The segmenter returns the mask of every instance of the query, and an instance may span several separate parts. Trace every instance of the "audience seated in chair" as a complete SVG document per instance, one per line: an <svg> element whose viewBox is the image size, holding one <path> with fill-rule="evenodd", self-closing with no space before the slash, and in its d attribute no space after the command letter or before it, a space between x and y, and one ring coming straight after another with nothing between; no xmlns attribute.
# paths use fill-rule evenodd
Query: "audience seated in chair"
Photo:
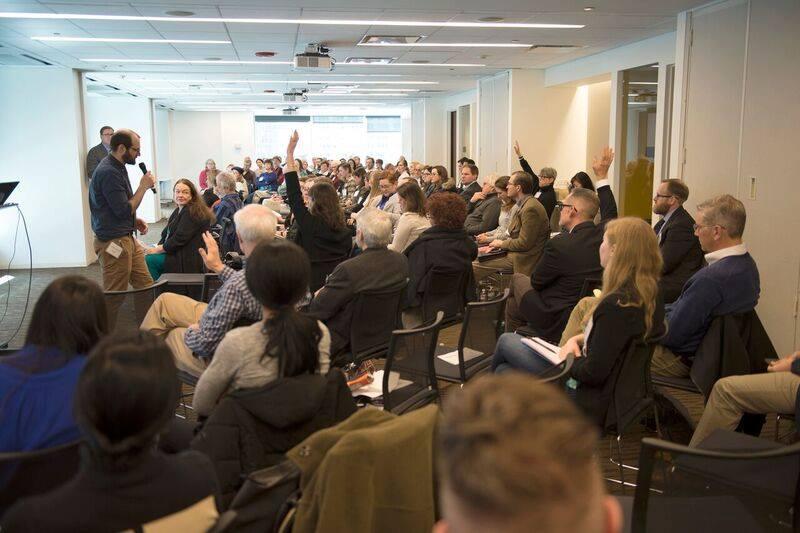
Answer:
<svg viewBox="0 0 800 533"><path fill-rule="evenodd" d="M90 354L78 381L75 396L75 414L85 438L86 453L80 470L74 478L51 492L20 501L5 514L2 525L3 531L105 531L146 530L156 523L165 531L205 531L215 524L217 512L214 500L217 490L213 468L208 458L194 450L168 456L155 448L159 435L174 415L180 389L175 366L168 347L159 339L145 332L138 332L130 336L107 337L98 343Z"/></svg>
<svg viewBox="0 0 800 533"><path fill-rule="evenodd" d="M397 222L392 240L388 247L391 250L402 253L420 234L431 226L430 222L426 216L425 204L426 200L423 192L416 182L411 181L398 187L397 194L402 214Z"/></svg>
<svg viewBox="0 0 800 533"><path fill-rule="evenodd" d="M457 194L442 192L430 196L425 204L432 226L423 232L404 252L408 259L410 274L407 288L403 320L405 328L414 327L420 324L422 319L420 306L434 269L453 272L464 272L468 279L463 297L464 302L475 300L475 285L470 263L477 257L477 246L465 232L463 226L466 215L466 205Z"/></svg>
<svg viewBox="0 0 800 533"><path fill-rule="evenodd" d="M508 270L525 275L530 276L542 255L544 246L550 235L550 227L549 218L544 208L532 195L534 189L533 178L527 173L519 171L512 175L507 187L507 195L516 202L517 208L512 217L508 227L508 238L496 238L485 248L504 250L508 252L507 256L482 263L482 267Z"/></svg>
<svg viewBox="0 0 800 533"><path fill-rule="evenodd" d="M600 262L603 267L603 296L598 302L583 333L570 338L561 349L562 360L570 351L576 358L569 374L577 383L574 392L576 402L601 428L605 425L606 417L613 393L614 377L620 366L623 356L634 342L660 337L664 329L664 317L663 304L658 296L657 282L662 266L655 235L649 225L640 219L629 217L609 222L599 250ZM553 369L552 363L521 342L521 336L514 333L504 333L498 341L492 365L493 371L522 370L539 375Z"/></svg>
<svg viewBox="0 0 800 533"><path fill-rule="evenodd" d="M235 227L229 223L234 220L235 213L240 210L243 206L242 200L236 190L236 177L230 172L222 172L216 177L217 188L217 193L221 199L214 209L216 224L226 229L220 237L220 246L224 253L231 251L238 251L240 246L237 240Z"/></svg>
<svg viewBox="0 0 800 533"><path fill-rule="evenodd" d="M355 257L339 264L329 276L325 284L316 294L309 308L309 313L327 325L331 335L331 354L336 355L347 349L349 345L352 316L352 305L359 292L401 289L405 287L409 276L408 260L404 255L386 248L391 238L392 221L387 214L377 210L372 210L359 217L357 224L356 243L363 252Z"/></svg>
<svg viewBox="0 0 800 533"><path fill-rule="evenodd" d="M246 327L237 328L228 332L219 344L210 363L200 377L194 392L193 407L199 416L207 416L227 391L260 387L281 376L291 376L303 373L327 373L330 353L330 336L324 324L297 312L295 307L307 295L310 266L306 255L296 244L287 241L279 240L260 244L250 254L245 275L247 287L262 308L264 319Z"/></svg>
<svg viewBox="0 0 800 533"><path fill-rule="evenodd" d="M202 273L203 264L197 250L203 246L202 234L207 231L216 221L214 214L204 203L192 182L183 178L177 181L173 189L174 199L177 206L170 216L163 230L157 246L145 249L145 258L152 277L156 281L162 273Z"/></svg>
<svg viewBox="0 0 800 533"><path fill-rule="evenodd" d="M77 441L81 436L73 416L73 397L78 377L85 363L86 355L109 330L105 301L102 290L96 283L79 276L63 276L51 282L39 297L34 308L23 348L15 354L0 358L0 452L16 452L37 450Z"/></svg>
<svg viewBox="0 0 800 533"><path fill-rule="evenodd" d="M526 160L522 155L518 142L514 142L514 150L518 158L523 171L533 178L533 189L531 194L540 201L546 212L548 222L549 221L555 207L556 201L556 196L554 188L554 183L557 176L557 170L551 167L545 167L541 169L539 175L536 174Z"/></svg>
<svg viewBox="0 0 800 533"><path fill-rule="evenodd" d="M579 300L584 283L589 278L599 278L603 275L599 255L599 248L602 241L604 225L595 225L594 219L599 207L599 201L595 193L586 189L576 189L564 200L560 214L559 225L566 230L546 242L542 257L532 275L528 277L521 274L514 274L511 283L511 296L506 307L506 331L515 331L518 327L527 323L537 336L555 342L560 338L571 310Z"/></svg>
<svg viewBox="0 0 800 533"><path fill-rule="evenodd" d="M324 282L324 277L332 271L336 261L346 259L352 248L352 233L345 223L344 215L335 189L327 180L319 179L309 188L309 206L304 203L294 162L294 150L300 136L295 132L290 141L287 150L287 159L285 178L287 184L288 202L297 226L296 242L309 256L312 266L311 290L316 291Z"/></svg>
<svg viewBox="0 0 800 533"><path fill-rule="evenodd" d="M756 264L742 240L746 219L745 207L738 199L726 194L698 204L695 231L705 255L708 266L697 271L686 283L678 299L666 307L668 331L653 355L652 372L657 375L672 377L688 377L693 357L713 319L718 316L746 312L754 309L758 302L760 291L759 273Z"/></svg>
<svg viewBox="0 0 800 533"><path fill-rule="evenodd" d="M207 364L199 358L211 358L224 335L241 319L256 321L262 319L262 308L246 285L245 276L249 268L246 261L244 270L236 271L223 264L216 243L207 232L204 236L206 250L199 251L207 269L218 274L223 283L208 305L175 293L164 293L157 298L147 313L140 328L165 338L167 344L174 354L177 366L182 370L199 377ZM271 241L275 236L276 217L269 208L259 205L248 205L234 215L238 234L245 256L249 255L258 244Z"/></svg>
<svg viewBox="0 0 800 533"><path fill-rule="evenodd" d="M563 394L549 384L541 384L529 377L513 374L501 376L483 376L449 395L437 430L436 447L441 518L433 529L433 533L520 533L534 531L541 533L583 532L616 533L622 530L622 512L617 499L606 494L602 474L596 453L598 441L597 431Z"/></svg>
<svg viewBox="0 0 800 533"><path fill-rule="evenodd" d="M487 233L496 229L499 224L499 219L501 212L501 202L495 187L497 179L496 175L490 175L485 178L481 189L473 194L468 200L468 215L466 218L464 227L469 235L477 235Z"/></svg>
<svg viewBox="0 0 800 533"><path fill-rule="evenodd" d="M478 182L479 172L478 167L473 163L462 164L459 170L461 179L461 188L459 192L462 198L468 206L468 212L471 213L474 206L470 204L474 195L482 191L482 185Z"/></svg>
<svg viewBox="0 0 800 533"><path fill-rule="evenodd" d="M694 229L695 221L683 207L689 195L689 189L681 180L672 179L661 182L653 199L653 212L664 217L655 225L654 229L659 238L659 244L664 262L664 267L659 285L665 303L672 303L677 299L689 278L702 267L704 262L703 253Z"/></svg>
<svg viewBox="0 0 800 533"><path fill-rule="evenodd" d="M771 362L766 373L724 377L716 382L691 441L689 446L696 447L717 429L736 430L744 414L792 414L797 421L797 411L800 406L798 395L800 388L800 350L779 360Z"/></svg>

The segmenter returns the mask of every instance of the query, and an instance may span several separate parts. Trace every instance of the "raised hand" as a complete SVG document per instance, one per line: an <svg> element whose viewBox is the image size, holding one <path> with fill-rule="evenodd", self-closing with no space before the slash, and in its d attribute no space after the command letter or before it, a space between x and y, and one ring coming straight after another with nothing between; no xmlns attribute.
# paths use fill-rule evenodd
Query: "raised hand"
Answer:
<svg viewBox="0 0 800 533"><path fill-rule="evenodd" d="M289 139L288 147L287 145L286 163L284 166L286 172L294 171L298 170L295 165L294 151L299 140L299 134L295 129Z"/></svg>
<svg viewBox="0 0 800 533"><path fill-rule="evenodd" d="M521 150L518 141L515 140L513 148L517 156L517 157L521 157Z"/></svg>
<svg viewBox="0 0 800 533"><path fill-rule="evenodd" d="M593 158L592 168L596 177L600 179L604 179L607 177L609 168L613 162L614 158L614 153L613 149L607 146L603 150L600 155Z"/></svg>

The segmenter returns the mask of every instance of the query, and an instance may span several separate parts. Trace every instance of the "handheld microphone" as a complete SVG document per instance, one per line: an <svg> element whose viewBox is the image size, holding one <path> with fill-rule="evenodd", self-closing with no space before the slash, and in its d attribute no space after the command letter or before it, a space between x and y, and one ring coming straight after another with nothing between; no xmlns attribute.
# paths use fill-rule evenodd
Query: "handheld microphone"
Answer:
<svg viewBox="0 0 800 533"><path fill-rule="evenodd" d="M141 170L143 174L143 175L147 173L147 169L145 164L144 162L140 162L138 165ZM153 187L149 189L155 194L156 194L156 189L157 188Z"/></svg>

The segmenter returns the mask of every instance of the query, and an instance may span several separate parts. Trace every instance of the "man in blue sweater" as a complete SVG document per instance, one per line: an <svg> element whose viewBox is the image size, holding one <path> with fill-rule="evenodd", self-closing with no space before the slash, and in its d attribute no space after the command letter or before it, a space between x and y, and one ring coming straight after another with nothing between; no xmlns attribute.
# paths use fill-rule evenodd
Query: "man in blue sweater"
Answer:
<svg viewBox="0 0 800 533"><path fill-rule="evenodd" d="M674 377L688 377L693 357L714 318L722 315L743 313L752 310L758 302L760 287L758 269L742 240L746 217L744 204L727 193L697 205L695 231L705 255L708 266L697 271L686 283L678 299L672 304L666 306L667 334L654 352L652 363L652 374Z"/></svg>

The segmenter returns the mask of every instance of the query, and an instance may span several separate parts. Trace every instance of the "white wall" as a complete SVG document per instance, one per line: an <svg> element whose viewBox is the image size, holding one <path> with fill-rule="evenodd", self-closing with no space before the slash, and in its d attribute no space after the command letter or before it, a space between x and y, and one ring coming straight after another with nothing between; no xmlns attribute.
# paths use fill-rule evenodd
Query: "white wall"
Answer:
<svg viewBox="0 0 800 533"><path fill-rule="evenodd" d="M599 155L604 147L609 146L610 141L609 137L611 104L610 81L604 81L588 85L587 120L586 154L585 171L591 175L590 171L594 155Z"/></svg>
<svg viewBox="0 0 800 533"><path fill-rule="evenodd" d="M70 266L85 266L92 257L87 239L88 203L84 171L83 127L80 116L81 95L77 76L72 70L55 67L3 67L0 71L0 114L3 131L0 135L0 181L21 181L10 201L19 203L26 218L33 250L33 264L35 268ZM5 268L13 253L13 240L18 215L14 208L0 209L0 262ZM21 224L16 255L11 268L28 268L28 250ZM43 145L43 130L52 138L52 142Z"/></svg>
<svg viewBox="0 0 800 533"><path fill-rule="evenodd" d="M690 31L686 31L688 64L675 66L686 69L687 81L684 149L686 154L683 176L692 191L689 208L712 195L732 193L744 202L748 215L744 238L759 268L762 290L758 313L779 353L784 355L800 347L796 305L800 292L800 219L795 215L800 197L797 185L797 170L800 166L800 153L796 146L800 124L800 41L796 36L800 23L800 4L795 0L770 0L753 2L726 2L688 13ZM751 176L756 180L755 191L750 188Z"/></svg>
<svg viewBox="0 0 800 533"><path fill-rule="evenodd" d="M171 111L171 164L173 178L188 178L199 186L198 176L208 158L214 159L218 168L224 169L227 163L222 156L222 134L220 112L203 112Z"/></svg>
<svg viewBox="0 0 800 533"><path fill-rule="evenodd" d="M130 96L104 97L86 95L84 99L84 115L87 141L85 151L99 143L99 129L106 124L116 129L131 129L140 135L140 146L141 152L136 165L126 165L132 189L137 190L142 174L137 164L144 162L149 170L155 170L155 139L151 101L147 98ZM137 211L137 216L148 222L154 222L161 219L157 195L147 192L144 197Z"/></svg>
<svg viewBox="0 0 800 533"><path fill-rule="evenodd" d="M223 168L231 163L237 166L242 166L244 157L250 156L252 160L252 167L255 168L255 159L261 156L271 157L275 155L281 155L283 160L283 154L255 154L255 126L253 113L248 112L226 112L220 113L221 145L220 144L222 162L217 161L218 167Z"/></svg>
<svg viewBox="0 0 800 533"><path fill-rule="evenodd" d="M449 166L450 152L450 131L449 112L457 111L460 106L470 105L471 129L470 145L476 154L477 132L475 127L477 108L477 90L469 90L464 92L436 97L421 99L413 103L411 108L412 132L412 150L413 158L430 165L440 165Z"/></svg>

